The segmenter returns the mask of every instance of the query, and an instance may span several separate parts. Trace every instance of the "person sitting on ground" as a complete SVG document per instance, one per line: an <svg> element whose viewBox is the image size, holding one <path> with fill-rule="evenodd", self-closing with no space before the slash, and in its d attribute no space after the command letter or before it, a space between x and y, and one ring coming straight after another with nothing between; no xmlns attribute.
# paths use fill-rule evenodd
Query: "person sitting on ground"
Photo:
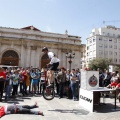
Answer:
<svg viewBox="0 0 120 120"><path fill-rule="evenodd" d="M50 64L51 67L49 69L50 74L49 79L50 77L50 82L49 86L52 86L53 84L53 77L54 71L56 71L59 65L60 60L59 60L53 52L49 52L47 47L43 47L42 52L44 52L46 55L47 53L50 60L50 63L47 64L48 67Z"/></svg>
<svg viewBox="0 0 120 120"><path fill-rule="evenodd" d="M35 104L30 106L31 105L20 105L12 104L11 106L11 104L3 106L0 107L0 118L5 115L10 114L31 114L40 115L44 116L43 112L39 111L32 110L33 108L37 108L38 107L36 102Z"/></svg>

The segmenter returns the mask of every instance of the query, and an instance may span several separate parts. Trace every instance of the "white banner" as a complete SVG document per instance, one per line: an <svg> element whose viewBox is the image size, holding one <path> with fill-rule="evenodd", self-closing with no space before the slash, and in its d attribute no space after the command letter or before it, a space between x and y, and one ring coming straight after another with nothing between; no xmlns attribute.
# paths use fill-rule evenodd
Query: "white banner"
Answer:
<svg viewBox="0 0 120 120"><path fill-rule="evenodd" d="M90 110L88 111L93 112L93 92L91 91L86 90L82 89L80 89L79 100L79 105L86 109L86 110Z"/></svg>

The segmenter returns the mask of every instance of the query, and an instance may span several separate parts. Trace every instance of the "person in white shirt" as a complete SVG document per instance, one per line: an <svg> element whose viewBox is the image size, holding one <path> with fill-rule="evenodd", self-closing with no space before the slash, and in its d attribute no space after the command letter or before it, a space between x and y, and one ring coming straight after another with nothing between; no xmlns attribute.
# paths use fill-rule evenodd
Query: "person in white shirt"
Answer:
<svg viewBox="0 0 120 120"><path fill-rule="evenodd" d="M48 58L49 56L50 62L46 65L49 66L50 64L49 73L50 71L49 77L50 81L50 85L53 84L53 77L54 71L56 71L59 65L60 59L59 60L53 52L49 52L47 47L43 47L42 52L45 52L43 53L48 54Z"/></svg>

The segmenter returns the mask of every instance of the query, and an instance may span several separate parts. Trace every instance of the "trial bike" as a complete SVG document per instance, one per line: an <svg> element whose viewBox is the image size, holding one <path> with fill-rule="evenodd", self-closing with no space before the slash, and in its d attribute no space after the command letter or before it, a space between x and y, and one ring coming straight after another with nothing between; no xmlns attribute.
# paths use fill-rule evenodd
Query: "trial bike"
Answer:
<svg viewBox="0 0 120 120"><path fill-rule="evenodd" d="M44 99L49 100L50 100L54 99L55 95L55 80L54 83L52 86L48 86L48 81L47 74L47 70L44 70L44 75L43 73L44 79L43 90L42 94L44 98Z"/></svg>

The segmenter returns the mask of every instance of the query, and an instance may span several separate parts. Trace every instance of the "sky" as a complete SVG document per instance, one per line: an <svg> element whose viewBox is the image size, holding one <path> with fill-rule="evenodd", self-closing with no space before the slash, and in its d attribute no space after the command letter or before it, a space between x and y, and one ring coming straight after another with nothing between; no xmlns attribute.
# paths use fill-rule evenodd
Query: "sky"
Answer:
<svg viewBox="0 0 120 120"><path fill-rule="evenodd" d="M67 29L69 35L81 36L82 44L86 44L86 39L89 35L91 32L93 28L97 28L102 27L108 25L112 25L120 28L120 0L0 0L0 26L4 27L17 28L21 28L33 25L35 27L42 31L47 32L57 33L64 34Z"/></svg>

